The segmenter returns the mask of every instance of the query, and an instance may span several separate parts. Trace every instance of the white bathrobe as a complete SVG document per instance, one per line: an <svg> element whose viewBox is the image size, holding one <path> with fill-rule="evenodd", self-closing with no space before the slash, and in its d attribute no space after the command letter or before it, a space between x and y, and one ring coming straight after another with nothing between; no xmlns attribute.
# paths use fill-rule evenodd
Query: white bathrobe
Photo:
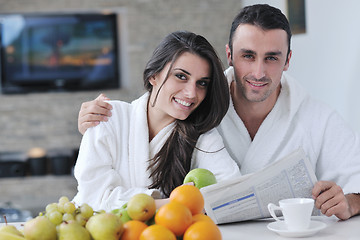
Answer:
<svg viewBox="0 0 360 240"><path fill-rule="evenodd" d="M252 173L285 156L300 147L304 149L311 162L318 180L324 180L333 181L342 187L345 193L360 193L360 144L359 135L349 128L339 114L324 104L310 97L300 85L288 75L284 73L281 82L282 88L277 102L260 127L252 141L244 124L235 111L232 101L226 115L218 128L218 130L223 137L224 142L231 157L237 161L242 174ZM233 67L226 70L229 83L233 80Z"/></svg>
<svg viewBox="0 0 360 240"><path fill-rule="evenodd" d="M149 142L147 118L147 105L149 94L147 93L130 104L125 102L117 101L108 101L113 105L112 116L108 122L103 122L93 128L89 128L84 135L81 144L74 172L78 183L78 192L74 199L77 204L87 203L95 209L103 209L107 211L120 207L129 200L130 197L137 193L146 193L160 199L161 195L158 190L146 188L152 183L147 168L149 165L148 160L152 158L161 148L172 131L174 126L173 123L163 129ZM218 181L241 175L237 165L231 158L224 147L222 139L216 129L214 129L200 136L196 146L200 149L211 153L206 153L202 151L194 150L191 166L191 168L204 168L208 169L214 173ZM222 151L214 152L222 148Z"/></svg>

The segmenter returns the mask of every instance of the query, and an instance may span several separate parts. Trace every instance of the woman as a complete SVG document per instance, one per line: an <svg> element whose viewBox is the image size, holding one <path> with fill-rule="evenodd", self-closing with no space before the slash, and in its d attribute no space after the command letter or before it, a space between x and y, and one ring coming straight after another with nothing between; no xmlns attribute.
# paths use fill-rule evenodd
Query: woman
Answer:
<svg viewBox="0 0 360 240"><path fill-rule="evenodd" d="M214 128L218 125L225 114L229 104L229 92L227 83L223 73L222 65L213 48L205 38L190 32L180 31L169 34L155 50L144 71L144 84L148 92L130 104L118 101L110 101L113 107L112 116L109 120L87 130L82 141L77 162L75 168L75 176L78 182L78 193L73 200L78 204L87 202L95 209L109 210L120 207L134 194L142 192L151 195L155 198L167 197L174 188L182 184L184 177L190 169L199 167L208 169L214 173L218 181L239 175L239 170L236 164L230 157L224 147L221 137ZM158 206L164 201L158 200Z"/></svg>

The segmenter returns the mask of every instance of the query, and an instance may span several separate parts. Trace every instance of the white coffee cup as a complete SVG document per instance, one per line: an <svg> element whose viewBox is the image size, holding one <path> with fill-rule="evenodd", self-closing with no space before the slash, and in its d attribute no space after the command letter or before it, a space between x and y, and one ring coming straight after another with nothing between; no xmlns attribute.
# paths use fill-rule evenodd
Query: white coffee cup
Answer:
<svg viewBox="0 0 360 240"><path fill-rule="evenodd" d="M300 231L308 229L310 225L311 215L313 210L314 204L314 200L310 198L291 198L287 199L279 200L279 206L274 205L276 204L270 203L268 205L268 209L272 217L277 221L281 221L274 212L278 210L282 212L284 219L285 224L289 230L294 231Z"/></svg>

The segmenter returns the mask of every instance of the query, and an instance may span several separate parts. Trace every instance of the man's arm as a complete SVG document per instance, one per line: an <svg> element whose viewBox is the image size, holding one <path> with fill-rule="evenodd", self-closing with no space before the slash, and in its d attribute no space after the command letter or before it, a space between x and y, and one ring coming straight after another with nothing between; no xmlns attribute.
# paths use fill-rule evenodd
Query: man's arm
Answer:
<svg viewBox="0 0 360 240"><path fill-rule="evenodd" d="M360 195L356 194L344 194L342 188L333 182L327 181L320 181L315 184L312 193L313 197L315 200L315 206L322 211L321 212L327 216L335 215L337 217L342 220L346 220L355 215L358 215L360 212Z"/></svg>
<svg viewBox="0 0 360 240"><path fill-rule="evenodd" d="M104 95L105 94L101 94L94 100L82 103L81 108L79 112L78 119L78 129L81 134L84 134L87 129L91 127L93 127L97 125L102 121L107 121L111 114L112 105L104 101L109 100L111 100Z"/></svg>

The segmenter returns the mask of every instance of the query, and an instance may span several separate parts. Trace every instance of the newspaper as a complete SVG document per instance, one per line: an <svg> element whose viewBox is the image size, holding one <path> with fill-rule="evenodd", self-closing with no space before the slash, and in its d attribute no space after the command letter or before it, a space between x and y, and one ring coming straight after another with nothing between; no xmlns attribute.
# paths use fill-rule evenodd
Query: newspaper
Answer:
<svg viewBox="0 0 360 240"><path fill-rule="evenodd" d="M311 191L317 179L310 163L303 150L300 148L289 155L271 164L265 168L257 172L219 183L202 188L201 191L205 200L205 212L218 224L242 221L270 217L267 207L268 203L273 203L278 205L279 200L287 198L304 197L311 197ZM312 215L319 215L321 212L314 210Z"/></svg>

